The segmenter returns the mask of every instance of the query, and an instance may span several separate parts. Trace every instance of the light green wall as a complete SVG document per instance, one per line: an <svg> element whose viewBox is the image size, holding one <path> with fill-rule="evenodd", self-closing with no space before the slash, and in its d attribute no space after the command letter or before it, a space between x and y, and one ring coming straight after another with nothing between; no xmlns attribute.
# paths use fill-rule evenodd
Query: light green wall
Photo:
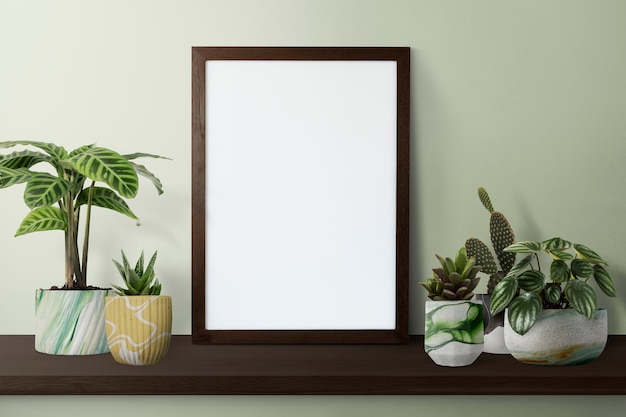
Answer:
<svg viewBox="0 0 626 417"><path fill-rule="evenodd" d="M174 333L183 334L190 332L190 168L191 46L410 46L412 50L412 82L411 333L421 334L424 293L415 283L429 275L435 252L451 254L471 235L488 240L487 215L474 194L479 184L488 188L497 209L506 213L520 240L560 236L585 243L599 251L609 261L620 295L624 295L626 264L623 258L626 161L626 56L623 52L626 35L626 2L603 0L454 1L436 0L308 0L34 1L0 0L0 140L29 139L53 141L71 147L94 142L126 152L138 150L172 156L173 162L154 161L149 165L163 181L167 193L157 198L147 183L131 206L144 222L139 228L127 220L98 211L90 262L92 283L105 285L116 279L110 261L122 248L131 256L159 249L159 273L167 293L174 297ZM165 415L185 403L188 411L208 410L219 416L276 415L325 416L412 415L421 407L440 415L457 415L456 410L479 410L485 406L485 398L430 399L421 397L206 397L155 399L101 397L92 400L97 404L121 403L136 411L144 404ZM32 334L33 289L60 283L63 269L60 237L54 233L12 238L25 211L18 188L1 191L3 220L0 224L1 274L6 289L0 293L0 334ZM614 411L624 407L624 399L533 397L535 415L569 407L568 415L589 415L608 403ZM66 398L9 398L0 398L0 414L18 416L75 404ZM626 310L623 299L600 300L610 311L610 333L626 335ZM523 407L529 398L497 397L494 416L510 406Z"/></svg>

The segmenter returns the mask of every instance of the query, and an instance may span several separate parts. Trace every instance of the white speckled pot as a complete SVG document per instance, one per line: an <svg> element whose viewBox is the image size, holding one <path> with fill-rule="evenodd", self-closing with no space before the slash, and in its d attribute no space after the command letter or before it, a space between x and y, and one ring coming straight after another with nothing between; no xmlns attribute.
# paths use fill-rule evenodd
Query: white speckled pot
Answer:
<svg viewBox="0 0 626 417"><path fill-rule="evenodd" d="M427 300L425 306L425 350L430 357L437 365L455 367L471 365L483 351L483 331L482 302L473 300L461 301L437 301Z"/></svg>
<svg viewBox="0 0 626 417"><path fill-rule="evenodd" d="M505 312L505 343L513 357L524 363L539 365L575 365L589 362L597 358L603 351L607 341L608 334L607 311L603 309L599 309L591 320L572 309L558 310L544 310L540 312L538 320L525 335L521 336L513 331L508 322L508 308Z"/></svg>

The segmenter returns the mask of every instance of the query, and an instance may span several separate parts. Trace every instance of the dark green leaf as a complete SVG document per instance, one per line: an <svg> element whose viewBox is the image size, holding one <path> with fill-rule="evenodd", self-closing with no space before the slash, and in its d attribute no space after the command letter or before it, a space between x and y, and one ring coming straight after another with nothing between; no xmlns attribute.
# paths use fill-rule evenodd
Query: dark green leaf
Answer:
<svg viewBox="0 0 626 417"><path fill-rule="evenodd" d="M552 262L550 269L550 279L555 282L566 282L570 277L570 270L567 263L562 260L556 260Z"/></svg>
<svg viewBox="0 0 626 417"><path fill-rule="evenodd" d="M554 237L556 238L549 239L543 242L543 244L548 251L555 251L560 252L564 251L568 249L572 246L572 243L566 240L562 239L558 237Z"/></svg>
<svg viewBox="0 0 626 417"><path fill-rule="evenodd" d="M508 275L497 284L491 296L490 312L493 316L504 310L515 296L518 290L517 278L512 275Z"/></svg>
<svg viewBox="0 0 626 417"><path fill-rule="evenodd" d="M513 266L514 267L510 270L510 274L517 274L517 273L530 265L532 260L535 254L531 254L526 256L523 259Z"/></svg>
<svg viewBox="0 0 626 417"><path fill-rule="evenodd" d="M585 315L588 319L592 319L597 309L597 298L593 289L589 285L582 281L576 280L569 280L565 287L565 295L570 303L579 313Z"/></svg>
<svg viewBox="0 0 626 417"><path fill-rule="evenodd" d="M586 278L593 274L593 266L588 262L582 259L574 259L571 263L571 270L573 274L577 277Z"/></svg>
<svg viewBox="0 0 626 417"><path fill-rule="evenodd" d="M585 260L592 264L607 265L605 261L594 251L588 247L584 245L580 244L574 244L574 248L576 252L580 258Z"/></svg>
<svg viewBox="0 0 626 417"><path fill-rule="evenodd" d="M511 327L515 332L521 335L525 334L534 324L540 311L542 310L542 302L540 297L535 293L524 293L515 298L510 304L508 308L508 320Z"/></svg>
<svg viewBox="0 0 626 417"><path fill-rule="evenodd" d="M543 273L537 270L528 270L519 275L517 280L519 287L526 291L536 293L541 291L544 287L546 283L545 277Z"/></svg>
<svg viewBox="0 0 626 417"><path fill-rule="evenodd" d="M606 269L599 265L593 265L593 276L600 289L608 296L612 297L616 297L616 292L613 281Z"/></svg>
<svg viewBox="0 0 626 417"><path fill-rule="evenodd" d="M562 291L560 285L561 284L550 284L552 285L548 285L545 289L545 296L547 301L553 304L559 304L561 301L561 297Z"/></svg>
<svg viewBox="0 0 626 417"><path fill-rule="evenodd" d="M574 256L570 253L566 252L554 251L547 251L552 257L554 260L558 260L567 261L574 259Z"/></svg>
<svg viewBox="0 0 626 417"><path fill-rule="evenodd" d="M517 242L505 248L504 251L508 252L519 253L535 253L544 250L544 246L541 242L529 241L525 241L521 242Z"/></svg>
<svg viewBox="0 0 626 417"><path fill-rule="evenodd" d="M131 210L126 202L112 190L101 187L93 187L92 205L112 210L125 215L133 219L137 220L138 218ZM89 188L85 188L79 195L76 201L76 207L87 204L89 196Z"/></svg>

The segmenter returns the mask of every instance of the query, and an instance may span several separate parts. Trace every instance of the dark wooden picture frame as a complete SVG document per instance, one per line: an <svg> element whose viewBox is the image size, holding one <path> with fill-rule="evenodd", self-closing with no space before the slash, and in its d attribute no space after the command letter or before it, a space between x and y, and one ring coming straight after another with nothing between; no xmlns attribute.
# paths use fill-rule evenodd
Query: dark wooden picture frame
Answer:
<svg viewBox="0 0 626 417"><path fill-rule="evenodd" d="M370 48L356 47L192 47L192 54L192 341L196 344L309 344L332 343L407 343L409 339L408 334L408 285L409 231L409 142L410 70L410 47L374 47ZM362 262L366 268L378 268L384 269L385 283L376 282L377 276L374 272L370 282L366 280L355 285L353 276L345 285L345 293L341 293L340 300L330 300L330 294L336 299L335 284L341 288L341 280L348 275L343 267L337 271L328 271L334 280L327 290L321 289L313 303L319 310L307 313L313 315L313 325L307 322L300 327L298 323L283 326L282 322L267 327L263 324L246 327L244 319L242 327L239 323L230 328L229 319L238 316L252 320L256 312L262 312L266 307L252 307L252 312L245 311L246 306L225 311L223 316L227 317L225 324L209 325L206 313L223 299L229 300L224 304L230 306L240 301L245 292L253 292L247 284L236 287L229 287L235 280L228 276L224 278L213 276L218 274L207 273L207 268L220 263L221 257L215 255L215 247L237 247L236 253L229 253L227 257L232 257L231 263L220 267L221 275L231 270L230 266L252 264L249 268L254 268L255 263L245 256L253 255L251 251L242 250L236 245L229 246L228 240L235 239L237 243L245 243L247 239L247 228L237 224L237 233L245 233L234 237L230 237L230 231L227 227L225 232L217 232L222 229L214 225L213 207L217 207L215 211L221 213L242 209L241 200L228 200L222 205L213 202L220 198L220 192L207 192L216 183L222 185L219 181L233 175L246 175L246 179L256 177L262 164L255 166L256 171L245 174L240 173L248 166L238 162L241 150L256 144L252 142L242 142L242 146L234 146L231 139L240 140L232 135L229 126L250 124L251 120L239 119L228 124L218 133L210 128L220 125L217 120L223 113L209 113L217 107L222 108L227 107L233 93L228 89L230 85L253 79L257 74L246 74L245 71L256 68L260 64L269 64L269 72L296 63L296 72L303 68L308 71L308 77L303 77L302 86L309 85L311 78L315 78L319 72L329 71L330 83L323 79L316 89L331 88L331 94L338 94L332 100L324 103L324 107L357 91L360 97L361 90L369 91L370 85L377 86L377 74L388 74L393 67L393 91L383 91L383 97L392 97L393 105L391 109L383 109L385 100L381 100L381 104L369 97L354 98L354 104L357 108L360 101L371 101L370 106L374 109L369 118L352 115L350 106L339 107L341 111L332 113L332 118L337 115L340 120L343 116L341 110L351 114L345 119L352 118L355 124L367 126L368 119L376 118L378 105L383 115L392 112L393 119L386 118L382 124L388 127L393 124L392 129L387 129L382 136L375 133L364 133L371 136L374 143L384 142L384 155L390 155L394 158L380 157L382 161L377 161L378 155L375 147L362 163L359 156L353 156L355 150L360 150L360 144L352 145L341 148L345 154L334 155L339 161L333 167L342 167L338 172L331 172L328 183L333 183L333 174L338 181L348 172L356 171L377 182L378 165L386 167L380 169L387 180L379 189L375 184L370 188L384 190L380 195L374 194L374 197L364 197L364 205L346 208L356 214L363 212L367 214L371 202L375 207L383 197L392 196L388 206L383 206L391 215L386 216L383 225L392 225L391 230L385 231L385 236L391 236L389 244L382 247L387 256L381 256L382 260L378 263L371 259L376 257L375 249L366 256L348 261L348 267L360 267ZM358 304L361 291L369 291L366 305L376 312L379 302L373 298L378 284L384 287L387 301L383 302L384 316L388 317L386 324L378 325L377 319L371 321L375 323L370 326L366 320L363 324L356 318L354 326L349 318L345 327L341 323L338 328L331 323L336 318L342 323L338 314L333 313L321 321L321 325L315 324L315 314L321 314L330 305L338 305L348 318L353 303L363 311L363 304ZM374 245L375 240L367 232L360 236L346 235L347 245L339 245L339 252L352 245L348 238L355 240L353 244L372 243L372 248L381 248ZM290 276L297 275L297 271L305 271L314 264L325 266L323 259L306 260L302 265L295 264ZM233 162L236 168L224 175L219 172L209 171L217 165L221 166L224 159ZM372 73L364 72L370 78L361 78L355 89L343 91L344 85L352 83L352 79L360 77L360 68L372 69ZM332 63L356 72L347 76L343 75L334 79L335 66L326 63ZM229 219L230 223L234 224L246 219L248 214L257 214L253 208L242 216ZM243 76L225 79L220 77L208 79L208 75L223 74L228 77L240 71L244 71ZM231 108L234 115L228 116L239 118L239 105L249 100L240 100ZM378 225L378 218L364 218L360 225ZM323 242L309 250L305 249L298 253L316 255L315 247L325 249ZM280 283L280 288L269 288L265 298L270 298L275 291L285 292L284 286ZM264 84L267 78L260 78L245 88L255 88L259 84ZM272 90L265 89L259 94L263 100L268 96L274 96ZM320 150L313 150L313 155L329 155L329 150L325 148ZM282 75L275 78L270 74L271 83L282 84ZM208 236L218 236L217 243L207 244ZM304 125L309 126L320 119L311 117ZM291 293L280 294L282 300L291 300ZM288 77L301 78L299 73L287 72ZM392 65L379 72L379 63ZM329 300L319 299L319 294L329 294ZM281 148L280 152L287 153L280 157L289 159L288 151ZM315 190L305 190L300 195L307 196ZM380 139L387 137L393 131L392 141ZM273 276L273 271L266 272L261 277ZM243 184L245 180L234 180L232 184ZM224 287L232 290L223 290L219 280L225 281ZM383 86L390 86L389 80L379 83ZM208 291L212 299L206 294L210 284L214 291ZM211 318L222 315L209 313L207 316ZM219 153L225 148L231 149L225 154ZM240 191L231 186L226 191ZM360 233L360 229L349 229L350 235L356 230ZM339 202L332 200L333 204L340 204L343 200L339 198ZM251 294L260 298L264 298L263 294ZM355 170L349 165L351 161L355 163ZM341 160L341 156L346 156L345 165ZM287 318L292 312L285 309ZM358 184L363 188L368 188L367 184ZM386 90L390 89L385 87L371 87ZM295 124L296 130L303 124ZM301 300L308 301L305 294ZM305 180L296 183L299 187ZM340 252L337 257L341 258L344 254ZM257 161L248 159L253 165ZM281 263L279 258L273 264ZM321 96L322 101L326 100L326 96ZM272 107L264 104L261 108ZM290 191L296 188L291 184ZM251 141L247 137L241 140ZM323 65L309 67L320 63ZM212 99L210 106L206 103ZM223 166L229 166L227 161ZM334 236L330 241L335 242ZM268 138L274 137L271 133ZM220 145L219 151L215 150Z"/></svg>

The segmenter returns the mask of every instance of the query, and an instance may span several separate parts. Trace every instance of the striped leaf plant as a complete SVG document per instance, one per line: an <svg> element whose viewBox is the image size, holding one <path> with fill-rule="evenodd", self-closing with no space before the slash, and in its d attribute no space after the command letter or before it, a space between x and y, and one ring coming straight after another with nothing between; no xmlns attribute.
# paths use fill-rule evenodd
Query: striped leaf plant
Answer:
<svg viewBox="0 0 626 417"><path fill-rule="evenodd" d="M493 316L508 307L509 324L516 333L523 335L534 325L542 309L563 309L572 308L591 320L597 309L597 295L590 283L594 281L603 293L611 297L616 296L613 280L605 268L607 264L596 252L584 245L573 243L560 238L553 238L542 242L528 241L515 243L507 247L504 251L526 255L523 259L515 265L507 275L494 289L491 300L490 311ZM552 260L549 271L541 271L540 258L541 254L548 254Z"/></svg>
<svg viewBox="0 0 626 417"><path fill-rule="evenodd" d="M63 147L50 143L31 141L0 141L0 149L12 149L7 153L0 155L0 188L6 188L14 185L25 184L24 201L30 210L17 229L15 237L41 231L62 230L65 237L65 282L63 288L86 288L91 208L97 206L117 212L139 222L138 218L131 210L125 200L136 197L139 186L138 174L145 177L155 186L158 194L163 194L161 181L142 165L134 161L139 158L154 158L169 159L157 155L138 153L123 155L109 149L92 145L83 146L69 152ZM79 251L79 226L81 219L84 226L82 244Z"/></svg>

